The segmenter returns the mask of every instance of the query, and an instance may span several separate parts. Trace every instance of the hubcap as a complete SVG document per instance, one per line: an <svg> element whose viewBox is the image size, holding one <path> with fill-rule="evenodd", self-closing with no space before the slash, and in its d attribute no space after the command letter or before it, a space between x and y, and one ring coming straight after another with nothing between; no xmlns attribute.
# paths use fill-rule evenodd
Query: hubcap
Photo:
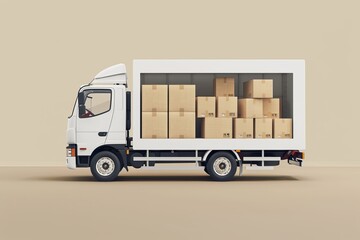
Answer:
<svg viewBox="0 0 360 240"><path fill-rule="evenodd" d="M225 157L220 157L215 160L213 165L213 169L216 174L220 176L226 176L231 170L231 163L229 159Z"/></svg>
<svg viewBox="0 0 360 240"><path fill-rule="evenodd" d="M96 164L96 169L98 173L102 176L108 176L113 173L113 172L115 168L115 164L113 160L111 158L107 157L103 157L99 159Z"/></svg>

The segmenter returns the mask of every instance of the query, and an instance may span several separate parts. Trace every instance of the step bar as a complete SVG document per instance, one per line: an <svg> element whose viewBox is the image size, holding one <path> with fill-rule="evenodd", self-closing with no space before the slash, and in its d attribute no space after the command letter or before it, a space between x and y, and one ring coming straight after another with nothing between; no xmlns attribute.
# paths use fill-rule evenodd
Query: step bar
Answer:
<svg viewBox="0 0 360 240"><path fill-rule="evenodd" d="M200 161L203 159L200 157L134 157L133 160L136 161Z"/></svg>

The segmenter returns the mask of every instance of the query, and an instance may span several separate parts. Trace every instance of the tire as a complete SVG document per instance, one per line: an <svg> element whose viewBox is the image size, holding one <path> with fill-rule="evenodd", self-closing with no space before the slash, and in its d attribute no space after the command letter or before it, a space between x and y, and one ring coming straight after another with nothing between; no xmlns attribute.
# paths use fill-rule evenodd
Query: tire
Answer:
<svg viewBox="0 0 360 240"><path fill-rule="evenodd" d="M209 175L208 171L205 165L204 170L204 172Z"/></svg>
<svg viewBox="0 0 360 240"><path fill-rule="evenodd" d="M133 158L136 157L142 157L144 156L140 153L133 153L129 158L130 164L132 167L137 168L137 169L142 167L145 163L144 161L134 161Z"/></svg>
<svg viewBox="0 0 360 240"><path fill-rule="evenodd" d="M92 175L93 175L96 180L101 181L112 181L116 179L119 173L123 167L123 165L115 154L109 151L103 151L98 153L92 158L90 166Z"/></svg>
<svg viewBox="0 0 360 240"><path fill-rule="evenodd" d="M227 152L217 152L211 156L207 162L206 168L211 178L216 181L228 181L232 179L235 174L237 169L237 165L236 160L233 155Z"/></svg>

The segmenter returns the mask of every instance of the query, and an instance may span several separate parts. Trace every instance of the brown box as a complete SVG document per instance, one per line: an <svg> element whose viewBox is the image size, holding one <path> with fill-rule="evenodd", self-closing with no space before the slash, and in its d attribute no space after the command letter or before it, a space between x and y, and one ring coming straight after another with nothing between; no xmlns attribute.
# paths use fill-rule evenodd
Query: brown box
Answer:
<svg viewBox="0 0 360 240"><path fill-rule="evenodd" d="M256 119L255 120L255 138L272 138L272 120L274 119L266 118L258 118Z"/></svg>
<svg viewBox="0 0 360 240"><path fill-rule="evenodd" d="M263 99L263 116L266 118L280 118L280 99L278 98L271 98L269 99Z"/></svg>
<svg viewBox="0 0 360 240"><path fill-rule="evenodd" d="M232 138L232 118L204 118L202 124L202 138L216 138L220 139L227 138Z"/></svg>
<svg viewBox="0 0 360 240"><path fill-rule="evenodd" d="M195 85L169 85L169 112L195 112Z"/></svg>
<svg viewBox="0 0 360 240"><path fill-rule="evenodd" d="M195 138L195 112L169 112L169 138Z"/></svg>
<svg viewBox="0 0 360 240"><path fill-rule="evenodd" d="M238 119L234 119L234 126L233 130L234 134L234 138L253 138L254 126L254 120L251 118L236 118Z"/></svg>
<svg viewBox="0 0 360 240"><path fill-rule="evenodd" d="M211 117L215 117L215 111L216 107L215 103L216 98L214 97L197 97L197 116L198 118Z"/></svg>
<svg viewBox="0 0 360 240"><path fill-rule="evenodd" d="M262 118L263 116L263 100L261 99L255 99L247 98L245 99L239 99L238 110L239 113L239 117L244 118Z"/></svg>
<svg viewBox="0 0 360 240"><path fill-rule="evenodd" d="M168 128L167 121L168 119L167 112L142 112L142 138L168 138Z"/></svg>
<svg viewBox="0 0 360 240"><path fill-rule="evenodd" d="M236 118L238 114L238 108L237 104L238 100L237 97L217 97L217 117L229 117Z"/></svg>
<svg viewBox="0 0 360 240"><path fill-rule="evenodd" d="M273 80L271 79L254 79L244 83L243 88L243 92L244 98L273 98Z"/></svg>
<svg viewBox="0 0 360 240"><path fill-rule="evenodd" d="M166 85L142 85L142 112L167 112L168 106L168 86Z"/></svg>
<svg viewBox="0 0 360 240"><path fill-rule="evenodd" d="M292 138L292 119L288 118L279 118L277 119L273 119L273 128L274 138Z"/></svg>
<svg viewBox="0 0 360 240"><path fill-rule="evenodd" d="M234 78L228 77L224 77L220 78L216 78L214 82L214 93L216 97L221 96L236 96L234 95L235 91L235 83Z"/></svg>

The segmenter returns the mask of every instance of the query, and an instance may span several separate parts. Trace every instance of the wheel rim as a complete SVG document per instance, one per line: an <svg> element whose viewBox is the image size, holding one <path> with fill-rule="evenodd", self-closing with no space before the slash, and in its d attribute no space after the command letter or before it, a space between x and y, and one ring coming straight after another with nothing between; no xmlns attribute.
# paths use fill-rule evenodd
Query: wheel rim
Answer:
<svg viewBox="0 0 360 240"><path fill-rule="evenodd" d="M96 164L96 169L98 173L102 176L108 176L112 174L115 168L115 164L113 160L111 158L107 157L103 157L99 159Z"/></svg>
<svg viewBox="0 0 360 240"><path fill-rule="evenodd" d="M213 165L213 169L216 174L220 176L225 176L229 174L231 170L231 163L229 159L225 157L220 157L215 160Z"/></svg>

